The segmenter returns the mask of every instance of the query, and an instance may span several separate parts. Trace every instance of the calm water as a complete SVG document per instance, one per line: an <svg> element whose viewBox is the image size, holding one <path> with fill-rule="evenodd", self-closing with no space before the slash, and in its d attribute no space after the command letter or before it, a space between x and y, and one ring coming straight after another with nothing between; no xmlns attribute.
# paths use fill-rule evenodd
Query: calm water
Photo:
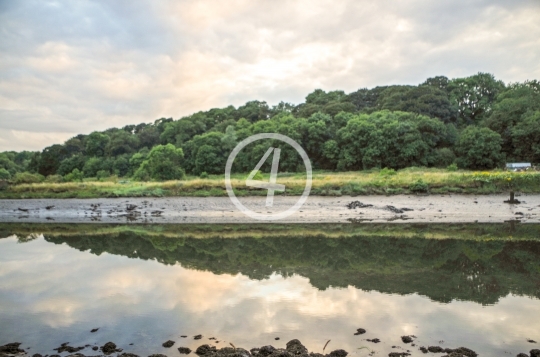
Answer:
<svg viewBox="0 0 540 357"><path fill-rule="evenodd" d="M79 226L5 225L0 228L0 344L17 341L35 353L49 354L64 341L74 346L112 341L125 350L145 356L151 353L179 355L175 347L184 346L194 349L204 343L216 343L209 337L217 337L217 346L234 345L249 348L270 344L282 348L289 339L298 338L310 351L321 352L326 340L331 339L326 351L342 347L354 356L368 356L366 346L382 355L399 350L391 346L404 346L399 337L403 335L417 335L416 347L408 347L416 355L423 355L417 346L438 345L453 348L466 345L484 356L512 356L540 346L526 342L527 337L540 342L540 227L476 226L461 229L438 227L434 232L422 225L420 233L410 235L410 228L376 228L358 232L345 228L320 225L312 232L304 233L302 227L254 230L229 226L128 227L91 225ZM177 341L173 349L164 349L160 344L169 339ZM366 335L352 335L360 327L367 329ZM374 344L364 339L379 337L382 343ZM197 333L205 336L199 342L192 339ZM96 354L87 348L83 353Z"/></svg>

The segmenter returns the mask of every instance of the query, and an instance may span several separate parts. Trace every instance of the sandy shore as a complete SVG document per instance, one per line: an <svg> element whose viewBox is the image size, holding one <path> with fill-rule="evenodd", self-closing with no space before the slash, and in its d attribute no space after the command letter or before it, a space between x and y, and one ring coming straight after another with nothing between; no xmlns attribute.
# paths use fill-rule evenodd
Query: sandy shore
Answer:
<svg viewBox="0 0 540 357"><path fill-rule="evenodd" d="M507 199L507 195L439 195L419 196L409 195L387 196L329 197L311 196L298 212L278 222L301 223L389 222L399 223L408 222L438 223L447 222L500 222L519 219L521 222L540 223L540 194L532 194L519 196L520 204L512 205L502 202ZM165 198L51 199L0 200L0 222L115 223L238 223L261 222L248 217L238 210L227 197L171 197ZM271 214L286 210L297 201L298 197L276 197L272 208L265 207L265 197L247 197L239 199L245 206L256 212ZM364 205L373 205L369 207L349 209L346 204L357 200ZM127 209L129 204L137 206L131 210ZM387 207L392 206L398 210Z"/></svg>

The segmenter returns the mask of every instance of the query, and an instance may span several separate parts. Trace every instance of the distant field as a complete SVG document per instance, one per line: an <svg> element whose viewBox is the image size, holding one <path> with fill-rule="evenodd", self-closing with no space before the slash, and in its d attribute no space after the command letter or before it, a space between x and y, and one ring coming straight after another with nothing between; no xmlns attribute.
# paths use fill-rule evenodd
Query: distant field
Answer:
<svg viewBox="0 0 540 357"><path fill-rule="evenodd" d="M400 171L386 170L388 169L356 172L314 172L313 177L311 194L328 196L385 194L389 195L414 193L421 194L459 193L470 194L487 194L508 192L512 190L527 193L540 193L540 172L522 172L488 171L481 172L465 171L450 171L435 169L408 168ZM111 197L129 197L196 196L200 197L215 196L226 196L224 177L220 175L211 175L207 178L189 177L181 181L149 182L137 182L119 179L112 179L107 181L87 180L83 182L45 183L10 185L0 190L0 198L88 198ZM299 174L279 173L277 182L286 186L285 193L276 192L276 194L299 195L303 192L305 185L305 173ZM231 181L237 196L245 196L266 195L266 190L247 187L245 183L246 174L235 174ZM268 180L268 174L263 174L263 180Z"/></svg>

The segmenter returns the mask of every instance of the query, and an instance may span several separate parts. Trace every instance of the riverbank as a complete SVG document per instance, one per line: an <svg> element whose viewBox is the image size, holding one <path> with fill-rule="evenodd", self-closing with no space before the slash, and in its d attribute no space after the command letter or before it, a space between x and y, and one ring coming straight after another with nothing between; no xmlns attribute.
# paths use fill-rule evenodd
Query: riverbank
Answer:
<svg viewBox="0 0 540 357"><path fill-rule="evenodd" d="M385 169L381 170L354 172L313 172L311 196L339 196L421 194L490 194L506 193L512 190L527 193L540 193L540 172L533 171L527 172L490 171L483 172L463 171L453 172L439 169L428 169L410 168L397 171ZM104 181L86 179L82 182L59 182L23 183L7 185L0 190L0 199L55 198L103 198L126 197L227 197L223 175L211 175L207 178L188 177L181 181L149 182L132 182L114 177ZM305 174L280 173L277 182L286 186L285 193L276 192L276 195L297 196L302 195L306 182ZM266 196L267 190L247 187L245 181L246 175L236 174L232 176L231 183L237 196ZM268 181L268 174L263 174L262 180Z"/></svg>
<svg viewBox="0 0 540 357"><path fill-rule="evenodd" d="M310 196L303 206L290 216L277 222L282 223L457 223L500 223L508 221L518 221L524 223L540 223L540 194L523 194L517 198L522 202L518 204L507 204L508 195L496 195L397 195L393 196L331 197ZM249 223L260 222L246 216L236 208L228 197L166 197L160 198L111 198L89 199L46 199L2 200L0 208L0 222L57 223L141 223L145 224L158 223ZM276 196L272 207L265 207L266 197L240 197L241 203L254 212L270 215L284 211L297 203L298 197L290 196Z"/></svg>

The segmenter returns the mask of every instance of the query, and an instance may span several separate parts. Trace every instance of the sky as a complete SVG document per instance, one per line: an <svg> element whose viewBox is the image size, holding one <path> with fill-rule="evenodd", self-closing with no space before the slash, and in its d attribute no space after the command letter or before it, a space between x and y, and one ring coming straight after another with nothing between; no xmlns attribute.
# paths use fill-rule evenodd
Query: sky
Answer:
<svg viewBox="0 0 540 357"><path fill-rule="evenodd" d="M16 1L0 0L0 150L39 150L54 143L60 143L77 134L155 120L162 117L180 118L198 111L231 105L238 106L250 100L262 100L273 106L281 101L299 103L314 89L354 91L360 88L394 84L419 84L429 77L444 75L452 79L486 71L507 83L540 78L540 1L536 0L383 0L377 1L355 0L300 0L96 1Z"/></svg>

